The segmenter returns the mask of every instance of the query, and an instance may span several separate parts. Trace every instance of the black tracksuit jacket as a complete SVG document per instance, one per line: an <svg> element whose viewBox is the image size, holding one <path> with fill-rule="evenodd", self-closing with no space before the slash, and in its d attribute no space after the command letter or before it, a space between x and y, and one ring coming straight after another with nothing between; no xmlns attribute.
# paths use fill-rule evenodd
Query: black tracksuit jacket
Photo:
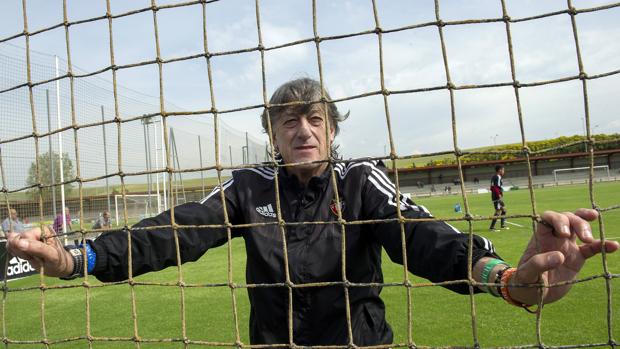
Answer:
<svg viewBox="0 0 620 349"><path fill-rule="evenodd" d="M246 278L248 284L270 284L286 282L282 232L277 224L235 228L234 224L277 223L275 169L267 167L234 170L232 178L218 187L200 203L187 203L174 208L176 223L182 225L225 225L225 217L221 196L224 190L228 219L232 226L232 237L244 237L247 256ZM319 177L312 178L306 187L301 186L295 177L287 175L285 168L280 168L278 175L282 219L286 222L308 222L304 224L285 225L285 231L290 281L296 285L321 282L342 282L342 225L338 224L334 190L330 169ZM367 161L334 164L342 217L348 222L397 218L397 203L404 217L411 218L431 217L426 209L399 195L385 173L382 163ZM460 233L445 222L426 221L404 223L408 266L410 272L434 282L467 279L468 235ZM348 344L345 296L344 284L330 286L293 288L293 342L299 345ZM345 226L346 278L350 283L382 283L381 248L385 249L392 261L402 264L401 225L397 222L368 222ZM288 325L288 287L256 287L248 289L251 307L250 322L250 339L253 344L289 344ZM393 334L385 319L385 306L379 295L382 287L348 287L353 343L358 346L391 343ZM133 267L133 276L176 265L176 248L171 228L131 231ZM108 232L91 243L98 256L93 274L101 281L120 281L128 278L128 250L126 233ZM181 262L196 261L210 248L227 243L227 230L223 227L178 228ZM491 243L482 237L474 236L473 263L484 256L497 257ZM170 211L141 221L133 228L170 224ZM447 286L458 293L468 293L469 289L465 282ZM325 224L312 224L312 222L332 222Z"/></svg>

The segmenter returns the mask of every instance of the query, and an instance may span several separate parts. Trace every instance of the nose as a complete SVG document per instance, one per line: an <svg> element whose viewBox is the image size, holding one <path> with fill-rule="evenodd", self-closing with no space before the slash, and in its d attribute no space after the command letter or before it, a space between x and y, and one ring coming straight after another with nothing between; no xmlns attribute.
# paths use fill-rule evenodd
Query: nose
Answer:
<svg viewBox="0 0 620 349"><path fill-rule="evenodd" d="M306 118L301 118L299 124L297 132L297 136L300 138L305 139L303 140L310 138L312 134L311 130L311 126L309 122Z"/></svg>

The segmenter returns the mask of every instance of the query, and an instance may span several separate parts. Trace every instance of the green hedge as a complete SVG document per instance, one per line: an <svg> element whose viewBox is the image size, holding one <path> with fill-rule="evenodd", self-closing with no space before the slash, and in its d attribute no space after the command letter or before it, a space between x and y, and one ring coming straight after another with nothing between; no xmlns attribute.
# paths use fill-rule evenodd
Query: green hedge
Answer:
<svg viewBox="0 0 620 349"><path fill-rule="evenodd" d="M531 152L543 152L536 155L550 155L582 152L584 149L583 143L585 136L575 135L573 136L562 136L557 138L545 140L528 142L526 143ZM523 157L522 148L522 144L509 144L490 147L477 151L494 152L510 151L516 153L494 154L483 153L477 154L467 154L460 158L463 163L514 159ZM620 134L616 133L614 134L603 134L593 135L594 145L594 150L599 150L616 149L620 148ZM452 157L448 157L441 159L434 159L428 162L425 166L435 166L456 164L456 159Z"/></svg>

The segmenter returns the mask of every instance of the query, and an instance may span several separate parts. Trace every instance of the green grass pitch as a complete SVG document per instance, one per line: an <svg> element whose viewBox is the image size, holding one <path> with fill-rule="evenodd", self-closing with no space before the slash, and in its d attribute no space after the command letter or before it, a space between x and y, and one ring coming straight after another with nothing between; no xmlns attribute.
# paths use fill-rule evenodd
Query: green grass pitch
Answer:
<svg viewBox="0 0 620 349"><path fill-rule="evenodd" d="M92 337L132 338L136 327L139 337L145 339L182 338L181 289L176 286L138 286L134 287L136 319L132 317L132 288L125 284L87 289L80 287L41 291L37 286L42 282L46 285L79 285L84 280L64 281L36 276L9 282L2 303L3 337L9 340L8 348L42 348L41 339L45 337L54 343L50 348L86 348L89 343L84 338L89 326ZM487 294L474 295L475 327L472 321L471 297L454 294L440 287L420 287L411 289L412 314L411 335L417 346L474 346L474 329L481 347L537 345L536 317ZM570 294L558 303L547 305L541 315L540 337L543 344L555 346L564 345L605 344L612 338L618 343L620 335L620 278L610 279L611 302L609 306L605 280L601 278L576 284ZM226 285L212 288L192 287L184 289L186 334L192 340L233 343L235 339L231 290ZM473 222L474 231L491 239L502 257L514 266L531 235L531 220L527 218L510 220L524 228L511 225L508 231L488 232L489 221ZM189 284L228 284L227 250L225 246L209 251L200 261L182 266L183 280ZM577 185L535 190L537 213L549 209L568 211L591 205L587 185ZM388 320L395 331L395 343L406 343L408 339L407 290L403 287L384 287L382 295L387 305ZM458 202L464 208L461 195L413 199L426 207L437 217L446 218L462 217L463 213L455 213L453 207ZM620 183L595 183L594 194L597 205L603 208L619 204ZM509 214L532 214L529 190L506 192L505 200ZM248 344L248 326L249 308L245 288L235 289L240 340ZM232 244L232 275L235 283L244 285L245 259L243 241L237 238ZM467 196L472 214L486 216L493 214L489 194ZM620 239L620 209L604 213L605 236L610 239ZM178 279L178 268L169 268L163 271L137 277L137 281L164 282L174 285ZM403 268L384 257L385 282L403 282ZM584 278L603 273L602 257L591 258L579 277ZM135 348L135 343L124 341L94 341L92 348ZM620 272L620 253L607 255L608 271L617 276ZM141 343L141 348L183 348L183 343ZM454 222L455 227L468 231L467 222ZM86 302L88 292L90 318L87 319ZM29 343L11 345L10 341L35 341ZM91 277L87 281L96 286L101 284ZM425 282L412 276L413 284ZM600 231L596 221L593 225L595 234ZM608 334L608 320L613 324Z"/></svg>

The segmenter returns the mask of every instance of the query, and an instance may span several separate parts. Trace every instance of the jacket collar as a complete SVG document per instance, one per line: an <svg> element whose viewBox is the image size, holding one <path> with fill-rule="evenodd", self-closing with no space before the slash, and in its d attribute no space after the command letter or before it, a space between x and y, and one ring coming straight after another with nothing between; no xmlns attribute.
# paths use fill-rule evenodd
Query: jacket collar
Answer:
<svg viewBox="0 0 620 349"><path fill-rule="evenodd" d="M279 172L279 176L281 183L294 190L297 191L311 190L312 191L317 190L321 190L326 187L331 179L331 171L332 167L330 163L328 165L321 175L312 177L308 183L307 188L299 182L298 178L295 175L289 174L286 167L280 167Z"/></svg>

